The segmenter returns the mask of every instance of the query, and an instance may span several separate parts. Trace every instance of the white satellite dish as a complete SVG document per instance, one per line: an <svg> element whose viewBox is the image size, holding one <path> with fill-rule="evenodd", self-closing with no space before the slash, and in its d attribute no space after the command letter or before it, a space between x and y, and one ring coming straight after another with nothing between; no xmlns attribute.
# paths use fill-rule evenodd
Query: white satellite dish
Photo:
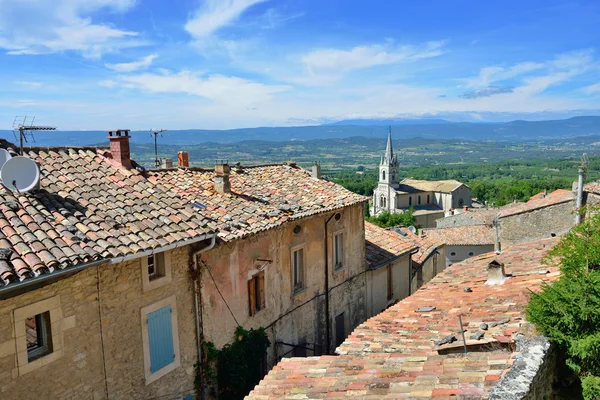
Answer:
<svg viewBox="0 0 600 400"><path fill-rule="evenodd" d="M13 157L12 156L6 149L0 149L0 168L9 160Z"/></svg>
<svg viewBox="0 0 600 400"><path fill-rule="evenodd" d="M22 156L16 156L7 161L3 166L0 175L4 186L9 189L21 193L25 193L37 188L40 180L40 171L38 165L30 158Z"/></svg>
<svg viewBox="0 0 600 400"><path fill-rule="evenodd" d="M416 228L415 227L411 225L411 226L408 227L408 229L412 234L413 232L413 234L417 232Z"/></svg>

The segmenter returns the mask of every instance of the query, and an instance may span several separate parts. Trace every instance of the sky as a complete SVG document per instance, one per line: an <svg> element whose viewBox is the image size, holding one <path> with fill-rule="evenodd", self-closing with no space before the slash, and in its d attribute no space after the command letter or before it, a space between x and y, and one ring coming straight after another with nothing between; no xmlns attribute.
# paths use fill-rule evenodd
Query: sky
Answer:
<svg viewBox="0 0 600 400"><path fill-rule="evenodd" d="M444 0L412 1L366 0L47 0L0 0L0 129L10 129L16 115L36 116L36 123L57 126L65 131L118 128L141 129L225 129L246 127L311 125L356 118L442 118L454 121L494 121L556 119L580 115L600 115L600 2L568 0L484 1Z"/></svg>

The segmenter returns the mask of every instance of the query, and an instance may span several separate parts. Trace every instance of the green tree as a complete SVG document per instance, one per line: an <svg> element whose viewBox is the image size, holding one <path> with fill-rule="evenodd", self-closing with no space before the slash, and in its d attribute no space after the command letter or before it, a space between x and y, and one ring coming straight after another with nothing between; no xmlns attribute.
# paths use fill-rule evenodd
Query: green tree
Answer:
<svg viewBox="0 0 600 400"><path fill-rule="evenodd" d="M532 293L527 310L527 318L534 323L540 332L556 343L566 355L566 363L580 378L585 400L600 399L600 215L597 214L571 230L568 234L564 236L550 253L547 261L561 263L561 276L552 284L545 284L539 293Z"/></svg>
<svg viewBox="0 0 600 400"><path fill-rule="evenodd" d="M401 226L405 227L416 224L416 219L413 215L414 211L412 207L410 209L402 213L390 213L389 211L385 210L375 217L366 217L367 221L384 228L388 228L392 227Z"/></svg>

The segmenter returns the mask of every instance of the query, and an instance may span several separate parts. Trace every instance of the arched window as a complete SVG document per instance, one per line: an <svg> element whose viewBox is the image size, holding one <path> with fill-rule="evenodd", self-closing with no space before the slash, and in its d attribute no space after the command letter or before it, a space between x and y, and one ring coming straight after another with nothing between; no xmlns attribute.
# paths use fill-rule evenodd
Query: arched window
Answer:
<svg viewBox="0 0 600 400"><path fill-rule="evenodd" d="M421 202L421 195L419 195L418 198L418 203L420 206Z"/></svg>
<svg viewBox="0 0 600 400"><path fill-rule="evenodd" d="M431 203L430 202L430 195L427 195L427 204Z"/></svg>
<svg viewBox="0 0 600 400"><path fill-rule="evenodd" d="M412 204L412 197L409 197L409 203L408 201L410 207Z"/></svg>
<svg viewBox="0 0 600 400"><path fill-rule="evenodd" d="M382 180L385 180L386 178L386 176L385 171L382 171Z"/></svg>
<svg viewBox="0 0 600 400"><path fill-rule="evenodd" d="M386 198L382 195L380 199L380 207L386 207Z"/></svg>
<svg viewBox="0 0 600 400"><path fill-rule="evenodd" d="M461 199L459 199L458 204L459 207L463 207L464 205L464 201L461 197Z"/></svg>

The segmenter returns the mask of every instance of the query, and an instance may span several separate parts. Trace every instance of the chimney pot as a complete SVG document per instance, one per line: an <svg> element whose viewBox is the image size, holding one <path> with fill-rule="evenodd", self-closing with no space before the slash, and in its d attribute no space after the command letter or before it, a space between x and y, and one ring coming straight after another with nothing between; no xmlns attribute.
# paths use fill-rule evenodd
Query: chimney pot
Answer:
<svg viewBox="0 0 600 400"><path fill-rule="evenodd" d="M129 140L130 138L128 129L119 129L115 130L108 130L109 135L110 149L113 161L114 160L124 167L128 169L132 168L130 153L130 149Z"/></svg>
<svg viewBox="0 0 600 400"><path fill-rule="evenodd" d="M321 179L321 168L319 164L315 161L313 166L312 167L311 176L316 179Z"/></svg>
<svg viewBox="0 0 600 400"><path fill-rule="evenodd" d="M506 279L508 279L505 273L504 264L497 261L498 260L494 260L489 263L487 268L488 278L485 284L488 285L502 285Z"/></svg>
<svg viewBox="0 0 600 400"><path fill-rule="evenodd" d="M160 161L160 168L164 169L173 167L173 160L170 158L162 158L158 161Z"/></svg>
<svg viewBox="0 0 600 400"><path fill-rule="evenodd" d="M220 163L215 166L215 171L214 184L215 190L219 193L230 193L231 191L230 183L229 179L230 173L230 168L228 164L224 163Z"/></svg>
<svg viewBox="0 0 600 400"><path fill-rule="evenodd" d="M178 166L183 167L189 167L189 165L188 152L184 151L180 151L179 153L178 151Z"/></svg>

